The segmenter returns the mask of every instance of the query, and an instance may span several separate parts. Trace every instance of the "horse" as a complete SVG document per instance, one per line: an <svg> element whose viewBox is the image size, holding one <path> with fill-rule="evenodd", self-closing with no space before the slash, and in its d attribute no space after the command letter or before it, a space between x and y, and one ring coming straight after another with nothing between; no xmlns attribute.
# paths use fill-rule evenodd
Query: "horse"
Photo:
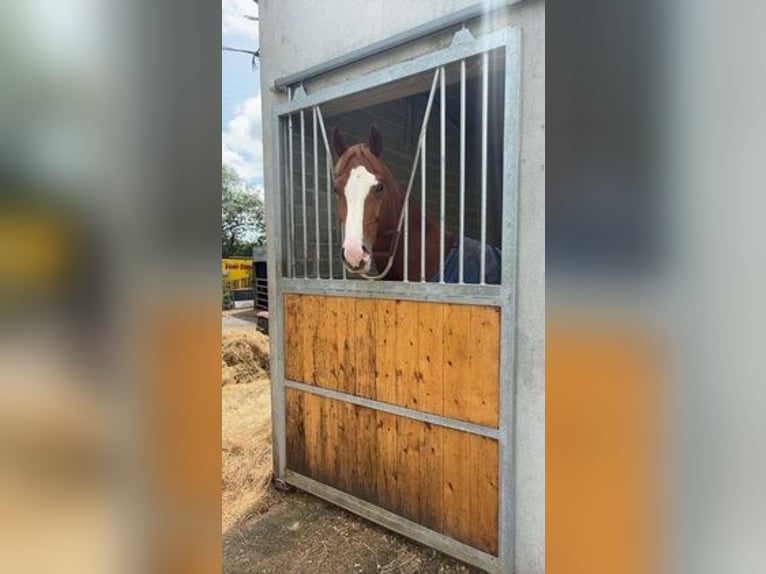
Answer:
<svg viewBox="0 0 766 574"><path fill-rule="evenodd" d="M332 145L337 159L334 166L334 190L339 224L344 232L340 258L348 272L370 278L378 278L390 281L403 281L405 277L404 238L400 238L399 224L406 195L406 187L400 184L382 160L383 143L381 134L373 124L370 129L368 141L347 146L339 126L334 126L332 132ZM425 250L421 251L421 206L411 198L408 203L407 232L408 237L407 268L407 279L413 281L425 280L431 282L440 282L440 226L429 218L425 218ZM444 282L456 284L459 280L459 262L458 237L454 231L444 228ZM480 283L481 242L464 237L464 283ZM500 251L493 246L485 245L485 284L500 284ZM425 256L423 277L421 263L423 251Z"/></svg>

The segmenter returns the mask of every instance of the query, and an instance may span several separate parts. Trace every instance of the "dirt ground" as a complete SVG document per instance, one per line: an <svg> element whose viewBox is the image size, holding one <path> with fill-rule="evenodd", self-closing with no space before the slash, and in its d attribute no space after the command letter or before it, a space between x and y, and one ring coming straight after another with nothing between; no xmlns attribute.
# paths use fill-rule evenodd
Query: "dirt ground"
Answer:
<svg viewBox="0 0 766 574"><path fill-rule="evenodd" d="M271 483L270 388L263 353L268 353L268 339L255 331L255 317L253 309L236 309L222 313L222 462L223 466L222 489L222 571L226 574L318 574L373 573L396 574L435 573L478 573L483 572L430 549L419 545L310 495L294 489L280 494Z"/></svg>

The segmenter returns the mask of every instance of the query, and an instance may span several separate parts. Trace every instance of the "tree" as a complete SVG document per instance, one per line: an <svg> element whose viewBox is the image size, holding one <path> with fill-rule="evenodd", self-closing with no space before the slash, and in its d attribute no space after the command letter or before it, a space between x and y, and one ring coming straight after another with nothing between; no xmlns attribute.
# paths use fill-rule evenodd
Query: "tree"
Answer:
<svg viewBox="0 0 766 574"><path fill-rule="evenodd" d="M264 205L262 200L257 196L234 170L228 166L222 165L222 257L228 257L236 255L250 255L252 247L258 245L263 245L265 241Z"/></svg>

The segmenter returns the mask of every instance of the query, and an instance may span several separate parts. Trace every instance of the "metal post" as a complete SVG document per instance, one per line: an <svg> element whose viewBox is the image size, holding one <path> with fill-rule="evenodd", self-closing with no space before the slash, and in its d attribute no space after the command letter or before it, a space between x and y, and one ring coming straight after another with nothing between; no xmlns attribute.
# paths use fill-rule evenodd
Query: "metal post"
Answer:
<svg viewBox="0 0 766 574"><path fill-rule="evenodd" d="M426 172L427 136L425 133L422 140L423 146L421 157L421 224L420 235L421 245L420 274L420 281L425 283L425 257L426 253L425 244L426 214Z"/></svg>
<svg viewBox="0 0 766 574"><path fill-rule="evenodd" d="M442 65L440 69L440 179L440 214L439 275L439 279L440 283L444 283L444 267L445 213L446 173L446 127L445 123L446 113L445 69Z"/></svg>
<svg viewBox="0 0 766 574"><path fill-rule="evenodd" d="M306 168L305 145L305 124L304 111L300 110L301 142L301 186L302 192L302 216L303 228L302 232L303 242L303 258L304 278L308 278L308 257L307 252L308 248L307 235L306 193Z"/></svg>
<svg viewBox="0 0 766 574"><path fill-rule="evenodd" d="M481 170L481 247L480 270L480 284L485 284L486 255L486 212L487 178L487 159L488 151L487 146L488 124L488 71L489 61L488 52L482 53L482 105L481 128L482 145Z"/></svg>
<svg viewBox="0 0 766 574"><path fill-rule="evenodd" d="M320 277L320 240L319 217L319 186L318 163L318 140L317 117L316 107L312 108L313 130L313 158L314 180L314 190L315 230L315 254L316 276L318 280Z"/></svg>
<svg viewBox="0 0 766 574"><path fill-rule="evenodd" d="M465 225L465 137L466 109L466 64L464 59L460 61L460 171L459 194L459 272L458 283L464 284L464 247Z"/></svg>
<svg viewBox="0 0 766 574"><path fill-rule="evenodd" d="M291 278L295 278L295 238L294 189L294 160L293 155L294 151L293 142L293 114L288 115L288 154L289 158L288 187L288 192L287 197L289 205L289 209L288 213L289 217L290 233L289 232L288 258L289 274Z"/></svg>
<svg viewBox="0 0 766 574"><path fill-rule="evenodd" d="M329 278L333 280L333 262L332 253L333 249L332 218L332 204L331 193L333 185L332 176L332 159L330 147L326 132L323 116L319 106L315 106L314 109L318 117L319 124L323 139L325 149L326 165L327 193L327 216L328 238L328 254Z"/></svg>

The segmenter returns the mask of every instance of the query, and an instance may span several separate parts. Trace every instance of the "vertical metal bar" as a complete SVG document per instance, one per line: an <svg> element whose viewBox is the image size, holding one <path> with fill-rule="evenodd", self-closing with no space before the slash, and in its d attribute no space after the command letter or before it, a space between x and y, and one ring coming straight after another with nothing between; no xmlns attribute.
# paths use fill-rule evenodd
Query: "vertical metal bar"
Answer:
<svg viewBox="0 0 766 574"><path fill-rule="evenodd" d="M405 194L404 203L404 207L402 212L403 216L399 223L404 225L405 238L404 253L404 269L403 278L406 283L408 280L408 251L409 247L408 240L409 205L408 200L413 185L418 163L421 153L425 154L425 137L429 118L439 74L438 69L434 75L426 106L423 120L418 138L418 142Z"/></svg>
<svg viewBox="0 0 766 574"><path fill-rule="evenodd" d="M288 263L290 271L290 277L295 279L295 216L294 211L295 207L294 186L294 172L293 119L293 114L288 115L288 146L289 168L287 185L289 190L287 196L289 207L289 223L290 229L288 251Z"/></svg>
<svg viewBox="0 0 766 574"><path fill-rule="evenodd" d="M517 358L517 316L518 312L517 267L517 240L519 133L521 106L520 82L521 84L520 33L519 29L509 29L505 54L503 152L502 224L501 301L500 391L499 492L499 561L505 571L513 571L515 564L515 542L518 538L515 526L516 490L516 456L515 449ZM536 476L539 469L531 471Z"/></svg>
<svg viewBox="0 0 766 574"><path fill-rule="evenodd" d="M301 142L301 178L302 200L302 222L303 226L302 230L303 244L303 262L304 278L308 278L308 259L307 224L306 201L306 167L305 144L305 123L304 110L300 110Z"/></svg>
<svg viewBox="0 0 766 574"><path fill-rule="evenodd" d="M466 152L465 137L466 111L466 65L465 60L460 60L460 170L459 193L459 265L458 284L464 284L464 248L465 226L465 156Z"/></svg>
<svg viewBox="0 0 766 574"><path fill-rule="evenodd" d="M332 253L333 249L332 232L332 191L331 166L329 157L328 155L326 163L326 176L327 198L327 213L328 247L328 256L329 278L333 280L333 260ZM325 149L325 154L330 154L329 149Z"/></svg>
<svg viewBox="0 0 766 574"><path fill-rule="evenodd" d="M409 206L409 202L405 196L404 211L404 235L403 258L403 282L409 282Z"/></svg>
<svg viewBox="0 0 766 574"><path fill-rule="evenodd" d="M329 276L333 280L333 260L332 253L333 249L332 216L332 204L331 193L333 185L332 174L332 159L330 145L328 140L323 117L320 106L313 106L317 116L324 144L326 164L327 200L327 216L328 238L328 254Z"/></svg>
<svg viewBox="0 0 766 574"><path fill-rule="evenodd" d="M423 149L421 155L421 211L420 234L421 248L420 271L420 281L425 283L425 270L426 248L425 241L426 219L426 172L427 138L427 134L424 134L423 140Z"/></svg>
<svg viewBox="0 0 766 574"><path fill-rule="evenodd" d="M486 234L487 170L487 157L488 151L487 147L488 131L488 76L489 56L487 51L482 54L482 101L481 134L482 141L481 154L481 245L480 272L480 284L485 284L486 254Z"/></svg>
<svg viewBox="0 0 766 574"><path fill-rule="evenodd" d="M285 138L288 133L284 119L275 115L272 119L273 141L273 158L272 165L264 166L266 170L270 169L274 177L273 185L265 187L265 201L267 244L268 259L267 263L269 280L267 283L269 316L273 326L269 337L270 351L272 438L273 465L276 480L284 480L286 468L286 427L283 367L282 294L280 286L282 279L282 241L289 231L287 220L283 211L287 197L283 192L286 181L281 178L286 175L281 168L289 163L285 157L287 150ZM288 244L287 254L291 250Z"/></svg>
<svg viewBox="0 0 766 574"><path fill-rule="evenodd" d="M314 180L314 196L315 226L315 253L316 275L318 280L320 277L320 240L319 217L319 184L318 161L318 139L317 116L316 106L312 109L313 129L313 158Z"/></svg>
<svg viewBox="0 0 766 574"><path fill-rule="evenodd" d="M440 209L439 262L439 279L440 283L444 283L444 259L445 255L444 251L445 229L445 204L446 182L446 123L445 125L446 112L445 69L443 65L440 69Z"/></svg>

